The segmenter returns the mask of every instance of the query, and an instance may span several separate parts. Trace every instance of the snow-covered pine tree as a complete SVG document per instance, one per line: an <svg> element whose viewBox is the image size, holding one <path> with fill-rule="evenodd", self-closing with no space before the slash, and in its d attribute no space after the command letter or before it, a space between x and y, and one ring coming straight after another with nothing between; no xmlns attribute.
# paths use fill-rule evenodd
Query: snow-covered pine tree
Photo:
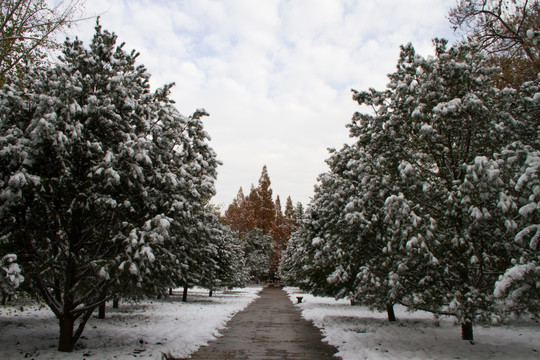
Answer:
<svg viewBox="0 0 540 360"><path fill-rule="evenodd" d="M270 274L271 257L273 252L272 241L272 237L268 234L263 233L261 229L256 228L248 232L240 234L241 241L246 260L246 268L248 269L250 280L258 282L267 280Z"/></svg>
<svg viewBox="0 0 540 360"><path fill-rule="evenodd" d="M346 145L338 151L333 151L327 162L331 171L321 175L312 200L308 208L307 215L301 223L300 229L294 233L289 243L281 265L281 272L287 281L296 283L304 289L316 294L333 296L337 298L349 297L352 303L365 305L375 309L388 311L389 320L394 320L393 304L400 300L399 284L394 276L397 266L396 257L385 251L390 234L385 220L385 201L395 187L392 183L388 161L381 156L375 156L367 152L360 141L352 146ZM373 136L367 141L374 149L377 140L378 146L393 146L382 138L378 140ZM361 124L367 124L367 119Z"/></svg>
<svg viewBox="0 0 540 360"><path fill-rule="evenodd" d="M284 213L285 218L290 228L294 228L296 224L296 220L297 222L294 206L292 200L290 196L288 196L286 200L286 203Z"/></svg>
<svg viewBox="0 0 540 360"><path fill-rule="evenodd" d="M59 351L72 351L94 309L114 294L128 294L132 296L159 291L193 276L191 256L205 254L207 242L199 242L198 230L204 229L204 205L214 193L213 183L218 163L212 150L207 143L208 136L202 128L201 111L187 118L175 109L168 97L169 85L151 94L146 70L143 65L136 66L137 52L127 53L114 35L98 27L88 50L79 40L66 41L59 63L51 67L30 69L23 80L9 79L0 91L0 190L2 201L0 208L2 251L17 254L29 289L45 300L60 321Z"/></svg>
<svg viewBox="0 0 540 360"><path fill-rule="evenodd" d="M304 270L304 266L309 259L307 252L308 249L307 244L309 238L311 238L306 227L302 225L300 225L297 230L292 233L290 238L287 243L287 247L283 251L278 270L281 281L288 284L297 286L305 290L309 290L309 278Z"/></svg>
<svg viewBox="0 0 540 360"><path fill-rule="evenodd" d="M315 194L297 231L292 236L289 242L280 267L281 274L287 282L292 282L297 284L303 289L318 295L334 296L338 298L350 297L354 278L359 254L355 245L358 233L354 227L346 220L344 209L354 195L356 186L347 181L343 175L347 168L347 155L350 148L346 146L341 152L334 152L327 162L332 171L319 176L319 183L315 188Z"/></svg>
<svg viewBox="0 0 540 360"><path fill-rule="evenodd" d="M0 296L2 299L2 305L6 305L7 298L10 297L24 280L24 278L21 274L21 270L17 262L17 256L13 254L8 254L0 258Z"/></svg>
<svg viewBox="0 0 540 360"><path fill-rule="evenodd" d="M296 206L295 204L294 212L296 221L300 221L303 218L304 214L304 207L302 203L301 202L297 202Z"/></svg>
<svg viewBox="0 0 540 360"><path fill-rule="evenodd" d="M211 237L210 246L215 252L204 261L203 275L199 281L198 284L212 291L225 287L245 286L249 279L248 269L246 265L246 257L240 240L237 233L232 231L229 227L220 223L217 215L211 220L215 226L209 227L211 231L207 235Z"/></svg>
<svg viewBox="0 0 540 360"><path fill-rule="evenodd" d="M406 255L401 260L402 269L409 269L410 285L415 283L421 286L407 286L409 293L404 301L414 308L455 315L462 324L464 339L473 340L472 323L480 317L489 315L492 310L492 289L498 273L507 267L510 256L512 231L504 226L507 214L497 206L498 200L507 196L494 154L516 139L512 117L505 109L509 101L508 92L500 91L493 87L499 70L491 66L474 44L464 43L448 48L446 41L435 40L435 57L424 58L416 54L412 45L403 46L396 72L390 75L389 90L382 92L359 92L354 96L361 106L376 94L380 105L375 116L383 119L378 132L392 138L394 150L385 156L398 159L399 190L411 214L410 218L419 217L419 228L412 233L410 226L401 226L398 217L392 241L386 251L405 251ZM358 137L370 136L359 128L350 130ZM391 214L405 214L394 210Z"/></svg>
<svg viewBox="0 0 540 360"><path fill-rule="evenodd" d="M247 266L247 259L242 242L238 234L226 227L224 230L224 237L222 242L223 250L221 250L218 263L220 270L219 278L221 282L222 286L233 287L242 287L247 285L250 280L249 273L249 269Z"/></svg>
<svg viewBox="0 0 540 360"><path fill-rule="evenodd" d="M531 149L527 152L523 172L516 182L515 189L520 195L515 202L520 205L519 210L519 215L516 222L509 220L509 226L516 227L519 231L516 235L515 240L521 251L515 253L512 264L498 280L495 285L494 293L496 297L505 299L506 311L514 312L521 315L528 312L538 315L540 311L538 300L540 293L540 256L538 243L540 238L540 151ZM510 206L515 206L515 203L509 203ZM501 202L501 206L507 205Z"/></svg>
<svg viewBox="0 0 540 360"><path fill-rule="evenodd" d="M349 252L356 248L357 255L356 263L352 269L355 280L350 292L353 303L366 306L381 311L387 311L389 321L395 321L393 305L401 301L403 290L401 279L398 274L401 252L391 250L389 243L393 235L394 221L389 215L388 207L392 205L388 200L396 197L395 171L392 166L397 159L387 157L381 152L370 152L358 143L350 148L355 152L347 163L348 171L347 182L353 184L356 190L349 202L343 210L348 223L357 232L356 241L348 245L351 249L343 248L342 251ZM379 146L392 146L392 142L385 139ZM371 145L375 145L376 140L372 138Z"/></svg>
<svg viewBox="0 0 540 360"><path fill-rule="evenodd" d="M499 207L508 208L518 208L518 215L507 221L507 226L517 230L515 241L519 249L512 260L512 266L498 279L495 289L495 296L505 299L506 310L520 314L528 312L538 315L540 311L538 300L540 293L540 256L538 244L540 237L540 129L537 124L540 116L540 73L536 81L524 83L520 89L520 93L511 104L512 110L520 115L515 122L522 125L519 140L504 149L499 161L502 169L507 171L509 175L505 181L513 187L513 197L509 199L501 199Z"/></svg>

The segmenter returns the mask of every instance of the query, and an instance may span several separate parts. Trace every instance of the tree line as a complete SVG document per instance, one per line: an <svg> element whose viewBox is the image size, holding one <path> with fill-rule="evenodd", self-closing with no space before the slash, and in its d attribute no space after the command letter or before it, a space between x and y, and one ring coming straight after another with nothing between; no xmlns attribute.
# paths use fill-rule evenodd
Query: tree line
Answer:
<svg viewBox="0 0 540 360"><path fill-rule="evenodd" d="M502 319L510 313L538 313L540 262L538 247L540 235L540 84L538 62L540 51L540 6L539 1L460 1L450 14L451 21L459 27L470 26L467 38L453 45L442 39L434 40L435 56L425 57L417 54L412 44L402 46L395 72L390 74L386 90L353 91L353 98L365 111L355 113L348 127L353 143L332 151L328 161L329 171L319 176L314 195L296 232L292 233L280 265L281 277L312 293L350 299L352 303L387 312L389 320L395 320L393 305L401 304L413 310L427 310L438 316L449 315L456 317L462 327L462 339L473 341L473 323Z"/></svg>
<svg viewBox="0 0 540 360"><path fill-rule="evenodd" d="M278 280L278 266L283 252L290 237L291 232L295 230L297 225L297 218L303 217L303 208L300 202L294 205L290 196L287 197L284 211L282 211L281 202L279 195L273 200L273 193L267 167L263 166L257 187L251 186L249 194L245 195L241 187L236 197L228 207L222 218L222 222L236 232L246 247L246 253L251 280L258 281L268 280L273 281Z"/></svg>
<svg viewBox="0 0 540 360"><path fill-rule="evenodd" d="M295 217L290 196L282 215L279 197L273 202L268 175L264 167L259 187L243 200L238 197L223 217L211 203L219 163L204 129L203 118L208 115L203 108L188 116L181 114L170 97L171 83L152 92L149 85L150 76L144 66L137 64L138 52L125 50L115 34L105 30L97 23L94 36L88 47L77 39L58 44L52 40L54 33L75 21L79 1L62 2L55 8L40 0L0 1L2 20L0 64L0 294L3 303L21 291L48 305L59 321L59 351L72 351L94 311L99 308L99 317L104 317L106 301L124 299L135 301L149 297L160 297L178 286L184 289L182 299L186 301L188 288L198 285L210 290L245 285L250 282L268 280L276 270L281 251L289 236ZM47 51L60 49L56 63L47 58ZM233 218L235 203L237 215L246 217L241 220Z"/></svg>
<svg viewBox="0 0 540 360"><path fill-rule="evenodd" d="M165 294L171 288L184 287L184 300L188 288L197 285L213 290L224 286L245 285L248 279L243 248L234 232L220 223L219 214L209 202L215 192L218 161L203 125L203 118L208 115L202 108L189 116L181 115L170 96L171 83L152 92L149 83L150 76L143 65L137 65L137 51L126 51L115 35L96 24L94 37L88 47L76 38L56 45L62 50L56 62L43 61L41 45L57 24L65 24L65 18L55 18L43 25L43 14L49 14L46 1L1 2L3 26L16 27L15 21L29 19L11 13L33 11L35 27L19 34L15 40L3 38L2 66L0 96L0 289L3 302L17 291L23 291L48 305L59 321L59 351L72 351L93 311L112 299L124 298L133 300ZM32 43L38 36L42 36L40 43Z"/></svg>

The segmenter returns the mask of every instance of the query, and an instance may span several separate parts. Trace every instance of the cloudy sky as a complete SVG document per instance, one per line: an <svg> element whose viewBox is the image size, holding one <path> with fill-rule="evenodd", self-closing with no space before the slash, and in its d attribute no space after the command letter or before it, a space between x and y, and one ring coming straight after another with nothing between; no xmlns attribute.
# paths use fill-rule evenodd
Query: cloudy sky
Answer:
<svg viewBox="0 0 540 360"><path fill-rule="evenodd" d="M141 53L139 59L150 71L154 88L170 82L177 83L172 94L181 112L188 116L199 108L204 108L212 115L205 120L205 127L213 139L211 143L223 165L219 169L214 204L228 206L241 186L248 193L251 184L257 184L263 165L267 165L275 196L279 194L283 202L289 194L294 201L308 202L318 175L327 169L324 161L328 156L327 148L339 148L349 140L346 125L358 108L351 98L351 88L362 90L372 87L383 89L387 81L386 74L394 71L400 45L411 41L419 53L427 56L432 52L431 41L434 37L455 38L446 16L456 0L88 0L85 6L86 15L100 14L103 27L116 33L128 50L135 49ZM86 42L92 37L94 22L90 20L77 26L72 31Z"/></svg>

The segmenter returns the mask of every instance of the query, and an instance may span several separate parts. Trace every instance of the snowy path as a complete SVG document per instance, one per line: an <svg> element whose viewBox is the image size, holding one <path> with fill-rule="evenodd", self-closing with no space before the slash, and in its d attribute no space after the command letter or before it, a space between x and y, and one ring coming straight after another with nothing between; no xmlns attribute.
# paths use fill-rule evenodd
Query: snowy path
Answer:
<svg viewBox="0 0 540 360"><path fill-rule="evenodd" d="M23 304L23 310L19 307L0 306L0 359L33 358L39 360L60 359L161 359L161 354L169 352L176 357L186 357L218 336L220 331L234 314L243 309L256 297L261 288L247 288L223 293L218 291L211 299L205 290L190 290L188 303L182 303L177 295L168 299L149 301L139 304L121 304L118 310L109 309L106 320L91 319L75 352L70 354L56 352L58 333L57 321L48 308ZM331 298L316 297L302 293L296 288L285 288L294 304L298 295L305 296L302 304L296 305L302 312L302 316L312 321L322 332L328 342L337 347L343 360L440 359L500 360L507 359L517 360L540 359L540 324L532 320L515 321L501 326L475 327L476 345L460 340L460 328L452 319L442 318L437 324L430 313L417 312L411 313L402 308L396 308L397 323L391 324L386 321L386 314L370 311L363 307L351 307L348 301L337 301Z"/></svg>
<svg viewBox="0 0 540 360"><path fill-rule="evenodd" d="M201 349L190 358L194 360L225 360L232 359L255 360L281 360L285 359L298 360L314 360L335 359L332 354L337 353L337 349L323 342L320 331L310 322L302 318L299 311L293 305L281 287L269 286L262 290L259 298L253 302L244 310L235 315L227 324L227 329L223 331L223 336Z"/></svg>

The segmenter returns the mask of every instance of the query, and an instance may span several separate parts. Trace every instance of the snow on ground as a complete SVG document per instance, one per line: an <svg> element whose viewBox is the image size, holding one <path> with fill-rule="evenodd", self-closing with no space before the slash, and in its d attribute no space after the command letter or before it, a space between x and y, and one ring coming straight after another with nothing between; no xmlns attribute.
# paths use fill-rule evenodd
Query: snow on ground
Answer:
<svg viewBox="0 0 540 360"><path fill-rule="evenodd" d="M106 319L91 318L88 323L73 353L61 353L56 350L59 330L56 318L47 306L34 305L0 306L0 359L11 359L28 358L44 360L55 359L161 359L163 353L170 354L176 357L185 357L219 335L218 329L224 328L225 324L234 314L243 309L257 297L261 287L247 287L249 288L214 292L214 297L208 297L208 291L201 289L190 289L187 304L181 301L181 289L176 290L173 295L163 300L148 300L137 304L121 303L118 310L107 307Z"/></svg>
<svg viewBox="0 0 540 360"><path fill-rule="evenodd" d="M301 292L298 288L286 287L287 291L292 302L297 303L296 296L303 296L302 304L295 305L301 309L303 317L311 321L321 329L326 341L340 349L338 355L345 360L367 359L371 360L388 359L467 359L475 360L482 359L540 359L540 324L533 320L521 320L498 326L474 326L475 344L461 340L461 329L452 318L445 317L436 322L432 314L420 311L408 312L404 307L396 306L395 310L398 321L394 323L388 323L386 313L373 312L362 306L351 306L349 301L323 297L317 297Z"/></svg>

